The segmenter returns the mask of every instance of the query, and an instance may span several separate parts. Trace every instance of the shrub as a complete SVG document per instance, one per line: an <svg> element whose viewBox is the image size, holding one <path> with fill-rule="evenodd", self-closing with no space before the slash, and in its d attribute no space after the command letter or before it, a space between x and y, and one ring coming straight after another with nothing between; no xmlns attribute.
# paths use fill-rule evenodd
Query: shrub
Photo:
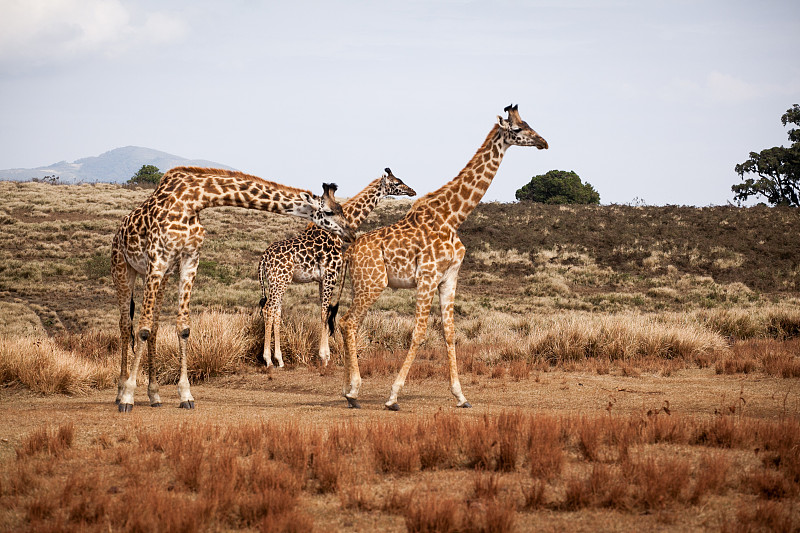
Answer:
<svg viewBox="0 0 800 533"><path fill-rule="evenodd" d="M249 319L246 315L215 312L204 312L191 318L191 334L187 343L187 370L191 381L202 381L211 377L230 374L236 371L248 352L249 344L245 336ZM160 330L158 338L157 376L161 383L176 383L180 376L180 354L177 335L169 335L167 331Z"/></svg>
<svg viewBox="0 0 800 533"><path fill-rule="evenodd" d="M0 339L0 383L7 384L18 382L36 392L47 394L59 393L68 394L85 394L92 388L107 388L113 384L115 378L114 371L109 362L97 363L79 357L58 347L52 339L24 337L9 339Z"/></svg>
<svg viewBox="0 0 800 533"><path fill-rule="evenodd" d="M545 174L534 176L529 183L516 191L516 200L553 204L600 204L600 194L588 183L582 183L580 177L573 171L568 171L551 170Z"/></svg>
<svg viewBox="0 0 800 533"><path fill-rule="evenodd" d="M163 174L155 165L144 165L128 180L127 184L140 185L147 185L145 184L153 185L158 184L163 176Z"/></svg>
<svg viewBox="0 0 800 533"><path fill-rule="evenodd" d="M74 424L70 423L61 426L56 430L52 430L46 426L34 431L24 439L20 447L16 448L16 455L18 459L33 455L40 452L45 452L51 455L59 455L65 450L71 447L74 439Z"/></svg>
<svg viewBox="0 0 800 533"><path fill-rule="evenodd" d="M410 504L404 513L406 528L409 533L446 533L458 530L459 522L459 505L455 500L436 496L432 494L425 494Z"/></svg>

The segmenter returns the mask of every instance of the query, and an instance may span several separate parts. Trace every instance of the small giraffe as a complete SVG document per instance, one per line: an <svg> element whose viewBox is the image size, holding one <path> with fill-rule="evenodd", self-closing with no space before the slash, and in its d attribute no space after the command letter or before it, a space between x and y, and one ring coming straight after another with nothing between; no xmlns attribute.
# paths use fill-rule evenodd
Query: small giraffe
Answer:
<svg viewBox="0 0 800 533"><path fill-rule="evenodd" d="M326 317L329 301L342 265L342 239L315 226L311 225L296 237L273 243L267 247L261 259L258 271L263 297L260 303L265 318L265 335L263 357L268 367L272 365L270 350L271 346L271 333L274 328L275 346L274 355L279 367L284 367L280 344L280 332L282 299L290 282L303 283L318 282L322 317L322 330L319 349L319 357L326 367L330 356L329 339L332 329L328 327ZM386 167L384 176L373 181L359 193L342 204L345 219L349 222L352 228L357 229L383 197L400 195L415 196L415 191L406 185Z"/></svg>
<svg viewBox="0 0 800 533"><path fill-rule="evenodd" d="M405 360L392 386L390 397L384 406L391 410L398 410L397 397L404 383L419 346L425 335L434 291L438 288L444 337L447 347L451 392L457 399L457 407L472 407L462 392L457 371L453 310L458 272L465 255L465 248L457 234L457 230L483 197L496 173L507 148L512 145L548 148L547 142L521 119L516 106L507 106L504 111L509 114L507 119L500 117L481 146L463 170L449 183L417 200L403 219L392 225L378 229L358 237L345 254L353 285L353 303L341 321L345 344L345 360L346 372L343 392L350 408L360 408L357 398L361 383L356 350L356 333L368 309L387 287L417 289L415 323L412 340Z"/></svg>
<svg viewBox="0 0 800 533"><path fill-rule="evenodd" d="M149 373L148 394L151 406L161 406L154 364L157 331L166 278L177 271L179 276L179 306L177 325L181 364L181 373L178 387L181 408L194 409L187 373L186 345L189 334L189 302L205 231L199 220L199 212L208 207L234 206L292 215L307 219L347 239L353 239L354 233L345 219L341 207L334 199L335 185L324 184L323 197L316 197L309 191L288 187L235 171L190 167L176 167L166 173L151 196L124 218L113 240L111 256L112 272L120 311L121 369L116 400L121 413L132 410L139 366L145 342L147 346ZM134 338L132 322L134 313L133 292L137 276L144 277L144 292L142 312L138 325L138 336ZM127 362L129 344L135 353L129 374Z"/></svg>

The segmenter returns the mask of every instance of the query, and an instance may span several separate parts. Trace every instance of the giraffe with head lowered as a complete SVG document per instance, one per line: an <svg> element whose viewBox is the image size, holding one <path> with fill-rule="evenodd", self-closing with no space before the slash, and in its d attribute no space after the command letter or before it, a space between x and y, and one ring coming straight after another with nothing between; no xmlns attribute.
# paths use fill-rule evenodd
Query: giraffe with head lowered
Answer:
<svg viewBox="0 0 800 533"><path fill-rule="evenodd" d="M345 345L345 382L343 392L351 408L360 407L357 399L361 383L356 350L357 330L369 308L386 288L416 288L415 326L407 355L393 384L385 408L399 410L397 398L425 334L434 292L438 290L444 337L447 348L451 392L457 398L457 407L471 407L462 391L458 375L455 349L454 304L458 272L465 255L465 248L457 234L457 230L483 197L496 173L507 149L513 145L547 149L549 144L520 117L517 106L507 106L507 118L500 117L481 146L458 176L437 190L418 199L401 221L359 236L344 254L352 277L353 303L341 321Z"/></svg>
<svg viewBox="0 0 800 533"><path fill-rule="evenodd" d="M265 335L263 357L268 367L272 365L271 338L273 329L275 342L274 356L279 367L284 366L280 344L280 333L282 300L290 282L303 283L318 282L320 298L322 326L318 356L326 367L330 356L329 335L333 333L333 329L326 319L328 305L342 265L342 238L311 225L297 236L270 244L263 253L258 270L263 297L260 303L265 318ZM415 196L416 192L393 175L390 169L386 167L384 176L374 180L359 193L342 204L344 219L356 230L381 200L387 196Z"/></svg>
<svg viewBox="0 0 800 533"><path fill-rule="evenodd" d="M189 301L199 261L199 253L205 231L199 219L200 210L212 207L233 206L292 215L310 220L348 240L355 235L344 217L341 206L334 199L335 185L324 184L324 194L319 198L309 191L281 185L239 172L209 168L177 167L166 172L155 190L143 203L124 218L112 242L111 265L120 313L121 355L121 369L116 400L121 413L132 410L138 372L143 350L147 346L149 374L148 394L151 407L161 406L154 362L160 309L166 280L175 271L179 277L179 305L177 323L181 370L178 386L181 408L194 409L187 372L186 346L189 335ZM143 303L136 336L132 324L134 311L133 294L135 282L138 276L144 277ZM133 347L133 362L129 372L127 362L129 346Z"/></svg>

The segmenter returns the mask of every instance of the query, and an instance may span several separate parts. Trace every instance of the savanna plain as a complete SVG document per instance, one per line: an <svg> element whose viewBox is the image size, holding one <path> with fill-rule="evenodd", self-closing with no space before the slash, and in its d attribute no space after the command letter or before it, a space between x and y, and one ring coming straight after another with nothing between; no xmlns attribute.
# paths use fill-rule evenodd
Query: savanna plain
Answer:
<svg viewBox="0 0 800 533"><path fill-rule="evenodd" d="M382 409L411 337L414 291L385 291L365 320L359 335L363 409L351 411L342 397L342 340L338 331L331 340L332 362L325 368L315 360L321 329L315 284L291 286L284 301L282 348L287 367L267 369L261 360L264 322L257 308L261 294L256 271L261 252L271 242L295 235L306 225L297 219L232 208L210 209L201 213L207 233L193 295L189 369L196 410L177 410L176 282L171 280L162 312L157 367L164 408L148 407L145 370L141 373L133 413L119 414L114 403L120 358L119 313L110 276L110 243L119 221L152 191L122 186L0 182L0 501L0 531L800 531L800 213L797 209L757 207L550 206L534 204L481 204L459 230L468 251L460 276L456 304L457 347L462 385L473 409L457 409L449 388L436 302L423 348L401 393L399 413ZM398 220L411 203L398 200L383 202L361 229L368 230ZM346 285L341 305L346 310L352 293Z"/></svg>

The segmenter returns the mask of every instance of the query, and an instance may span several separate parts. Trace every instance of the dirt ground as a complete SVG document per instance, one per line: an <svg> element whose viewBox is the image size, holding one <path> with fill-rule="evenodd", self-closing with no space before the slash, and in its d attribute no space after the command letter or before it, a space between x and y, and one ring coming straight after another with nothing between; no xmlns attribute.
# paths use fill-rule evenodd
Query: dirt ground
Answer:
<svg viewBox="0 0 800 533"><path fill-rule="evenodd" d="M191 386L197 409L193 411L179 410L177 386L162 385L160 393L165 406L157 410L148 406L145 384L137 387L134 410L131 416L121 415L114 404L115 390L108 389L77 397L59 395L43 396L15 388L0 389L0 462L14 457L14 448L28 432L45 424L55 426L72 421L76 426L76 444L100 431L125 431L131 424L160 427L192 419L229 424L264 419L296 419L322 424L332 424L350 419L383 420L393 416L412 416L456 408L446 380L433 379L409 380L399 397L401 412L393 413L383 409L394 376L364 377L359 399L363 409L351 410L341 395L343 371L340 367L325 376L313 368L288 368L236 375ZM667 401L672 415L712 416L735 405L746 417L777 418L783 414L800 414L800 380L775 378L762 375L716 375L713 369L687 369L674 372L668 377L643 373L637 377L553 371L516 381L508 377L468 376L461 379L464 391L474 408L460 411L465 416L477 416L517 408L551 414L606 414L610 403L613 414L623 414L661 408Z"/></svg>
<svg viewBox="0 0 800 533"><path fill-rule="evenodd" d="M73 448L88 447L100 437L132 436L142 429L161 430L189 421L226 425L272 419L292 419L324 426L350 420L381 421L447 411L466 417L479 417L512 409L551 414L585 415L642 413L668 405L672 416L710 417L733 408L742 416L772 419L800 413L800 380L750 375L716 375L713 369L691 369L676 371L667 377L644 373L637 377L555 371L537 374L522 380L469 375L461 380L466 395L474 407L469 410L456 410L447 382L439 379L410 380L401 394L399 413L382 409L393 375L364 377L360 398L363 409L351 410L341 396L342 368L324 373L306 367L244 373L191 387L197 405L194 411L179 410L176 386L162 386L160 393L165 406L157 410L148 406L145 386L139 385L132 414L119 414L113 402L115 390L108 389L80 397L42 396L11 387L0 391L0 466L10 469L15 459L15 449L30 432L45 425L53 427L72 422L76 430ZM516 530L527 531L662 530L703 530L720 527L718 505L712 499L708 505L665 521L654 515L627 514L611 510L584 510L580 512L557 512L550 510L517 513ZM303 510L313 517L317 531L405 531L402 516L343 509L337 495L303 495ZM463 483L466 473L449 471L437 474L437 483ZM412 484L430 473L419 473L409 479L386 479L385 484L399 483Z"/></svg>

